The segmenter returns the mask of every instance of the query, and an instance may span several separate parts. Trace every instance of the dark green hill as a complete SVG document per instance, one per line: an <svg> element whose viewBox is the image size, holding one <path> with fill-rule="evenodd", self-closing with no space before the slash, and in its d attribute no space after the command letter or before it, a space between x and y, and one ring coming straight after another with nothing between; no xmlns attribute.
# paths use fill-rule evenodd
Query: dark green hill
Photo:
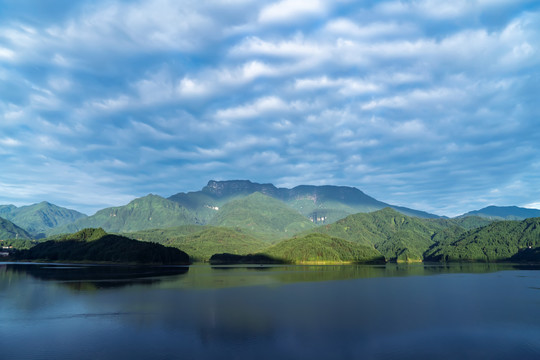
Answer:
<svg viewBox="0 0 540 360"><path fill-rule="evenodd" d="M100 227L109 232L130 232L139 230L172 227L187 224L197 224L199 221L191 212L177 203L163 198L156 195L148 195L144 197L135 199L125 206L107 208L99 211L95 214L63 227L56 228L49 234L70 233L86 228L91 228Z"/></svg>
<svg viewBox="0 0 540 360"><path fill-rule="evenodd" d="M233 229L220 227L204 226L195 226L191 225L165 229L158 229L141 231L127 234L127 236L138 240L158 242L164 245L175 247L188 253L194 261L208 261L212 255L218 253L226 253L242 255L256 252L268 246L268 244L255 238L239 229Z"/></svg>
<svg viewBox="0 0 540 360"><path fill-rule="evenodd" d="M522 220L535 217L540 217L540 210L536 209L532 209L519 207L515 206L489 206L482 209L474 211L470 211L462 216L471 216L469 215L477 216L494 220Z"/></svg>
<svg viewBox="0 0 540 360"><path fill-rule="evenodd" d="M0 217L0 240L15 239L31 239L31 235L23 229L19 227L10 221Z"/></svg>
<svg viewBox="0 0 540 360"><path fill-rule="evenodd" d="M277 244L265 250L263 254L273 258L280 259L287 262L296 263L365 263L384 262L384 257L377 250L370 246L362 245L338 238L333 237L323 234L307 234L309 235L284 240Z"/></svg>
<svg viewBox="0 0 540 360"><path fill-rule="evenodd" d="M57 240L50 240L40 243L29 249L16 252L13 257L18 260L63 261L106 262L146 264L189 264L189 256L180 250L153 243L137 241L121 236L108 234L102 229L85 229L77 233L65 236Z"/></svg>
<svg viewBox="0 0 540 360"><path fill-rule="evenodd" d="M72 223L77 220L86 217L86 215L76 211L45 202L26 206L16 207L12 205L3 206L0 210L4 217L30 233L35 237L44 237L49 230L60 226Z"/></svg>
<svg viewBox="0 0 540 360"><path fill-rule="evenodd" d="M514 260L519 258L517 254L522 251L529 248L533 249L540 246L540 218L531 218L521 221L496 221L484 227L466 232L453 241L445 243L441 243L429 250L426 254L426 260L431 261L478 261L489 262L510 260L515 256Z"/></svg>
<svg viewBox="0 0 540 360"><path fill-rule="evenodd" d="M384 255L387 261L421 261L425 252L438 241L443 241L464 231L464 229L445 219L423 219L407 216L390 208L387 208L370 213L362 213L351 215L333 224L317 227L313 232L321 233L351 241L368 246L373 246Z"/></svg>
<svg viewBox="0 0 540 360"><path fill-rule="evenodd" d="M267 240L274 240L289 237L297 233L314 227L313 223L301 214L290 208L281 201L257 192L240 199L230 201L220 208L220 209L210 222L210 225L245 229L259 238Z"/></svg>

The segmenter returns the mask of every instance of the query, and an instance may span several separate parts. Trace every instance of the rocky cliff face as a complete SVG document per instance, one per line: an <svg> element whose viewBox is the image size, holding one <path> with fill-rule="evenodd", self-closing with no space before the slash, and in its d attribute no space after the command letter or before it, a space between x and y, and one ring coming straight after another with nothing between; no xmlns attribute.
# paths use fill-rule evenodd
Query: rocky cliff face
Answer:
<svg viewBox="0 0 540 360"><path fill-rule="evenodd" d="M248 180L238 180L220 181L210 180L207 185L201 191L207 194L217 198L242 195L248 195L257 192L273 197L281 198L284 194L282 194L284 189L278 189L272 184L262 184L254 183Z"/></svg>

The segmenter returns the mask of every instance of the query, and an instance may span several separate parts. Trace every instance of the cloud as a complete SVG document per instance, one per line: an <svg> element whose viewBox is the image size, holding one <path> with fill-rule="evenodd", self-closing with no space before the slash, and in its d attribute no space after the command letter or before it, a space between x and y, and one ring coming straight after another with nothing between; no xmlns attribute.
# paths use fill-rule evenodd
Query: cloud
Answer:
<svg viewBox="0 0 540 360"><path fill-rule="evenodd" d="M540 202L538 170L539 139L537 96L540 90L539 26L540 5L530 1L458 1L450 5L430 0L369 2L277 1L178 2L170 0L143 0L135 2L112 1L74 2L38 12L32 8L9 7L0 16L0 154L2 161L0 203L52 201L93 212L103 205L118 205L150 192L164 195L200 189L208 179L245 178L289 187L305 183L355 186L380 200L449 215L483 206L489 202L522 205ZM85 199L85 189L91 189L91 199Z"/></svg>
<svg viewBox="0 0 540 360"><path fill-rule="evenodd" d="M218 119L229 120L251 118L270 112L275 112L288 109L290 106L278 97L271 96L257 99L254 103L238 106L236 107L218 110L215 116Z"/></svg>
<svg viewBox="0 0 540 360"><path fill-rule="evenodd" d="M327 8L326 4L321 0L301 1L303 0L280 0L282 1L275 2L264 7L259 14L259 21L262 23L278 23L298 21L305 17L318 16L324 14Z"/></svg>

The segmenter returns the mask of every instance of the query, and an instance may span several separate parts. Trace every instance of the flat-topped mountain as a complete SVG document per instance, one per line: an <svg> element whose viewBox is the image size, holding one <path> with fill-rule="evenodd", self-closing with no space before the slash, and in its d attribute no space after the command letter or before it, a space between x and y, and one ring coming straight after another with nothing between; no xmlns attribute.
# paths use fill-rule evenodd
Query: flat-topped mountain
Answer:
<svg viewBox="0 0 540 360"><path fill-rule="evenodd" d="M233 199L246 196L257 192L285 203L315 223L331 223L353 213L375 211L387 207L391 207L407 215L425 218L437 218L437 215L404 207L394 206L377 200L367 195L355 187L325 185L321 186L307 185L301 185L291 189L285 188L278 188L271 184L261 184L252 182L248 180L240 180L218 181L211 180L202 190L197 192L181 193L172 196L168 199L177 202L183 206L197 213L200 218L211 219L219 207Z"/></svg>

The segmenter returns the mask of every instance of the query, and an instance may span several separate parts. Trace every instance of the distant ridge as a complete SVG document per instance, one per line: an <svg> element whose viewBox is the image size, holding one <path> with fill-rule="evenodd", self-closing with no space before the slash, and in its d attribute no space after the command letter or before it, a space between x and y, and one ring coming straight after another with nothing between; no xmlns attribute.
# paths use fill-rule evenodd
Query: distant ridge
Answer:
<svg viewBox="0 0 540 360"><path fill-rule="evenodd" d="M109 232L129 232L154 228L164 228L188 224L197 224L198 220L192 213L177 203L161 197L157 195L149 194L150 195L135 199L126 205L117 207L106 208L99 211L94 215L84 218L62 227L55 228L50 234L57 234L74 232L79 231L85 228L93 228L100 227Z"/></svg>
<svg viewBox="0 0 540 360"><path fill-rule="evenodd" d="M18 226L10 221L1 217L0 218L0 240L15 239L31 239L31 235L23 229Z"/></svg>
<svg viewBox="0 0 540 360"><path fill-rule="evenodd" d="M514 206L489 206L479 210L471 211L461 216L477 216L490 219L497 220L523 220L529 218L540 217L540 210L536 209L532 209Z"/></svg>
<svg viewBox="0 0 540 360"><path fill-rule="evenodd" d="M214 215L209 209L215 208L234 198L244 197L257 192L282 201L316 223L331 223L352 214L360 212L370 212L390 207L406 215L424 218L436 218L440 216L404 207L396 206L379 201L367 195L357 188L345 186L324 185L320 186L310 185L300 185L291 189L285 188L278 188L272 184L261 184L252 182L248 180L235 180L219 181L211 180L201 191L175 194L167 199L177 202L183 206L199 213L201 218Z"/></svg>
<svg viewBox="0 0 540 360"><path fill-rule="evenodd" d="M66 225L87 216L77 211L58 206L45 201L31 205L18 207L11 205L4 205L0 206L0 215L20 227L24 229L35 237L44 237L49 230L59 226Z"/></svg>

